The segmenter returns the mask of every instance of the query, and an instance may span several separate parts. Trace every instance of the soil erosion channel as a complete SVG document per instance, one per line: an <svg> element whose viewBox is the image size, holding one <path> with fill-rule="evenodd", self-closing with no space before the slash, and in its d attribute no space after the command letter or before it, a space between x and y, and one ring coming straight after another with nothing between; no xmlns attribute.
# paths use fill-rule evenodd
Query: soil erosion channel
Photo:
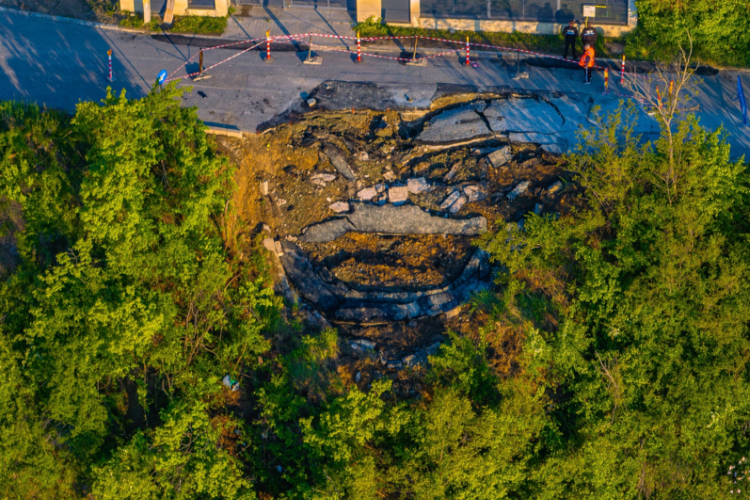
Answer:
<svg viewBox="0 0 750 500"><path fill-rule="evenodd" d="M554 107L536 96L461 94L438 99L426 113L412 113L308 109L261 135L239 139L220 138L222 149L239 164L236 219L227 223L234 240L263 241L277 270L277 288L290 301L298 302L307 326L336 326L356 357L373 359L394 371L426 363L427 355L439 345L446 328L462 329L471 324L471 315L463 305L476 294L493 287L493 269L486 253L473 243L481 233L507 229L511 223L522 227L529 214L558 217L571 210L577 199L577 188L563 179L558 146L528 142L528 136L496 127L509 117L496 114L489 120L488 110Z"/></svg>

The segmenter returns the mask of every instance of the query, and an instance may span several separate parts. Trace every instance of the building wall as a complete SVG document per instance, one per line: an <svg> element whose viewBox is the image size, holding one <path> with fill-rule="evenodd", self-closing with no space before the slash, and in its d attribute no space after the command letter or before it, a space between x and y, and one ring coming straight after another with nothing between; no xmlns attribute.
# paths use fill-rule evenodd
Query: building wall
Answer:
<svg viewBox="0 0 750 500"><path fill-rule="evenodd" d="M215 9L188 9L188 0L175 0L173 15L185 16L190 15L214 17L223 17L228 16L229 0L215 0ZM143 13L143 0L120 0L120 10L139 13ZM154 15L159 13L151 11Z"/></svg>
<svg viewBox="0 0 750 500"><path fill-rule="evenodd" d="M356 16L357 22L363 22L371 17L380 18L382 10L381 0L357 0L357 9Z"/></svg>
<svg viewBox="0 0 750 500"><path fill-rule="evenodd" d="M448 29L472 31L507 32L519 31L524 33L539 34L558 34L564 25L556 23L545 22L468 19L434 18L422 17L420 13L420 0L410 0L411 26L429 29ZM628 25L615 25L597 24L595 18L592 22L600 33L606 36L619 36L635 29L637 22L637 16L635 4L635 0L628 0ZM357 0L357 11L356 20L361 23L371 17L379 18L381 14L381 0Z"/></svg>

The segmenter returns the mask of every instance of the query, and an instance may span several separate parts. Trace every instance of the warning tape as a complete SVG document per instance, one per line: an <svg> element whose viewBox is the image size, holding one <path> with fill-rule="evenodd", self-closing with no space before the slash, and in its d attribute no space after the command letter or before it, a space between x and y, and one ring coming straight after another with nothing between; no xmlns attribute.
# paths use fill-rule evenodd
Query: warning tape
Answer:
<svg viewBox="0 0 750 500"><path fill-rule="evenodd" d="M202 49L202 51L206 51L224 48L245 43L260 42L204 70L205 72L218 66L267 42L274 43L284 42L293 43L305 38L314 37L356 41L358 37L339 35L312 33L293 35L278 35L267 38L248 39ZM363 56L407 62L431 59L463 51L463 47L467 43L462 41L436 38L419 35L413 36L390 36L359 38L360 41L370 42L382 40L392 40L415 39L428 40L462 45L462 48L451 50L433 55L414 58L395 57L363 52L359 53ZM564 58L511 47L503 47L469 41L468 46L494 49L499 52L506 51L523 53L566 62L577 65L579 63ZM201 73L197 72L172 79L173 75L200 54L200 51L171 73L164 83L191 77ZM315 44L309 44L326 50L353 54L357 54L356 51ZM633 96L614 94L620 97L637 98ZM595 69L604 70L604 67L594 65Z"/></svg>
<svg viewBox="0 0 750 500"><path fill-rule="evenodd" d="M224 60L205 69L203 73L218 66L247 52L263 44L263 42L261 42L232 56ZM201 74L201 72L193 72L195 73L188 74L181 77L165 79L163 83L166 83L170 81L175 81L180 80Z"/></svg>

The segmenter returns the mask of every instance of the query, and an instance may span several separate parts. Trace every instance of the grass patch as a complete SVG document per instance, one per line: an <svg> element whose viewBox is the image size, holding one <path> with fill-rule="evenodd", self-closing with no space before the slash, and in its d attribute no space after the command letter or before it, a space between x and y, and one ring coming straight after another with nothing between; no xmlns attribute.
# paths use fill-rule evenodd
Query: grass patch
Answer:
<svg viewBox="0 0 750 500"><path fill-rule="evenodd" d="M419 35L465 42L468 35L470 42L527 50L557 56L562 56L564 51L564 38L562 34L554 35L539 35L517 32L508 33L502 32L437 30L387 25L372 18L357 24L354 30L359 31L361 37L392 36L410 36ZM621 57L607 49L606 43L621 42L620 38L603 37L599 35L595 48L597 57L610 58L616 58ZM582 47L579 42L577 49L579 55L582 51Z"/></svg>
<svg viewBox="0 0 750 500"><path fill-rule="evenodd" d="M127 28L138 29L144 29L152 31L158 31L161 29L160 24L160 19L156 16L152 17L151 21L147 24L145 24L142 15L134 14L136 15L130 15L120 21L119 26Z"/></svg>
<svg viewBox="0 0 750 500"><path fill-rule="evenodd" d="M219 35L223 33L227 25L227 17L191 16L176 16L171 27L164 30L169 32L180 33L203 34ZM143 29L151 31L160 31L164 28L161 23L161 19L157 16L153 16L151 21L147 24L144 23L142 15L129 16L118 23L121 27L137 29Z"/></svg>
<svg viewBox="0 0 750 500"><path fill-rule="evenodd" d="M190 16L175 17L172 27L169 31L179 33L210 34L222 34L226 28L227 24L227 17Z"/></svg>

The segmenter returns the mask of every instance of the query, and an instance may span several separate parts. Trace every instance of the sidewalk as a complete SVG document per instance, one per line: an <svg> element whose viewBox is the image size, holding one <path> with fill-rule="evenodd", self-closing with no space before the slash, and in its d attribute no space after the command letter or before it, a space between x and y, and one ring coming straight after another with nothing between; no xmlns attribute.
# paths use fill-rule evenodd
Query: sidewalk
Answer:
<svg viewBox="0 0 750 500"><path fill-rule="evenodd" d="M268 29L272 36L311 33L346 36L353 37L357 35L352 28L354 22L350 13L343 9L315 9L307 7L293 7L284 9L274 8L255 7L249 9L250 16L231 15L227 22L227 28L221 38L234 39L259 38L264 36ZM313 42L322 45L343 46L349 45L335 39L318 39Z"/></svg>

